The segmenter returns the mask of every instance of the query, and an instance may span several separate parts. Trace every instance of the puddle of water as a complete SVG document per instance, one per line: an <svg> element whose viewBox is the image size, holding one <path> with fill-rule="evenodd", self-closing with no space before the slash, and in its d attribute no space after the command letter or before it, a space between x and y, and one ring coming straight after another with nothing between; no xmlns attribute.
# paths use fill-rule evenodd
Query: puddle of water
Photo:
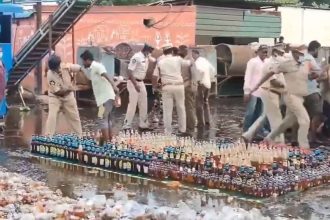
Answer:
<svg viewBox="0 0 330 220"><path fill-rule="evenodd" d="M197 210L209 204L215 208L222 206L218 204L224 204L249 210L253 208L260 208L264 214L270 215L275 219L284 217L291 219L295 218L308 219L330 219L330 213L329 186L318 187L302 193L290 194L280 197L263 200L261 204L241 199L237 199L222 193L210 194L205 192L188 189L173 190L158 182L135 178L119 174L100 171L93 171L87 168L65 164L43 159L30 157L29 150L29 144L32 134L39 134L43 132L47 115L47 111L36 107L29 112L23 113L14 108L9 111L6 121L5 135L3 140L0 140L0 165L11 171L21 173L34 179L44 181L55 190L60 188L65 196L78 197L110 191L116 183L120 183L127 187L128 191L136 193L135 199L142 204L147 204L151 201L160 206L165 205L175 207L180 200L188 203ZM241 131L240 127L244 113L244 109L241 98L230 98L226 99L211 99L211 110L214 124L211 129L197 131L195 136L206 139L219 137L234 138L240 137ZM82 123L84 130L94 130L95 124L96 108L81 108L80 111ZM114 113L113 121L115 133L120 130L125 116L124 109L117 109ZM59 126L59 132L67 132L68 128L64 120L60 119ZM136 116L133 125L137 126L138 120ZM163 130L159 127L155 131Z"/></svg>

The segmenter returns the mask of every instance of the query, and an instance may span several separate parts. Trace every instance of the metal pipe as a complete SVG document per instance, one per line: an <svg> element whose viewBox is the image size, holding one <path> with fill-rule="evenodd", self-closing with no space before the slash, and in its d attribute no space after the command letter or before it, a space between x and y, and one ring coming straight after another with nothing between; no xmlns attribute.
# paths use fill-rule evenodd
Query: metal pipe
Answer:
<svg viewBox="0 0 330 220"><path fill-rule="evenodd" d="M35 75L34 73L36 85L35 89L35 93L39 95L40 93L41 95L42 85L42 77L41 79L42 73L42 64L40 60L37 65L35 71ZM36 5L36 31L38 31L41 25L42 21L42 4L40 0Z"/></svg>
<svg viewBox="0 0 330 220"><path fill-rule="evenodd" d="M53 15L51 15L53 14L49 15L49 56L51 55L53 43L52 40L52 32L53 26L52 28L53 24Z"/></svg>

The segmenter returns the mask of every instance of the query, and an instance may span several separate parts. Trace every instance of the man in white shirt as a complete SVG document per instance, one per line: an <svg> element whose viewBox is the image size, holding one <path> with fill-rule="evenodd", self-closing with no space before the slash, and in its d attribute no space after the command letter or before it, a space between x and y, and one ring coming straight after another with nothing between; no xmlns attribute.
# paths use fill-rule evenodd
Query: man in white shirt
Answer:
<svg viewBox="0 0 330 220"><path fill-rule="evenodd" d="M197 50L193 50L192 52L192 56L195 61L195 62L193 66L193 70L196 71L196 75L198 86L196 101L196 107L197 123L198 127L203 127L204 125L209 126L210 124L210 110L209 103L208 98L209 100L209 94L211 87L211 75L215 75L215 69L209 61L203 57L201 57L199 51Z"/></svg>
<svg viewBox="0 0 330 220"><path fill-rule="evenodd" d="M158 71L155 71L153 75L153 86L156 91L158 83L159 78L161 78L162 89L163 109L163 118L165 130L165 133L172 133L172 123L173 103L174 101L176 106L176 110L178 115L179 133L184 134L186 131L186 119L185 104L184 87L183 80L181 72L181 66L186 64L187 65L191 65L191 61L187 61L183 60L180 56L172 56L172 45L163 45L164 56L157 64Z"/></svg>
<svg viewBox="0 0 330 220"><path fill-rule="evenodd" d="M153 49L150 45L145 45L143 49L139 52L134 54L129 63L128 68L128 74L127 89L129 93L129 103L127 108L126 117L124 123L123 129L132 129L132 123L136 110L137 105L139 109L139 129L149 129L148 117L147 112L148 114L148 104L146 87L144 81L148 67L150 53L152 53Z"/></svg>
<svg viewBox="0 0 330 220"><path fill-rule="evenodd" d="M281 93L284 89L285 81L281 72L280 74L274 75L264 83L261 87L260 93L263 106L263 113L242 136L247 142L251 142L255 135L258 130L263 127L268 118L270 124L271 130L276 129L280 124L282 120L282 116L280 106L280 99ZM282 60L284 59L283 56L285 52L282 45L275 45L272 50L272 56L268 59L265 60L265 66L264 64L263 74L266 74L277 67ZM285 135L281 134L276 138L276 142L280 143L284 143L284 136Z"/></svg>
<svg viewBox="0 0 330 220"><path fill-rule="evenodd" d="M87 77L91 80L96 103L99 109L98 115L99 121L99 128L101 129L103 141L108 141L112 139L112 135L111 113L116 95L119 95L119 90L115 84L112 78L108 75L104 65L100 63L95 61L92 53L88 49L79 56L83 61L83 65L87 70L85 73Z"/></svg>
<svg viewBox="0 0 330 220"><path fill-rule="evenodd" d="M260 98L260 89L259 89L252 93L250 93L254 86L259 82L263 75L264 62L267 57L268 53L268 45L259 45L257 52L257 56L249 60L247 64L244 81L244 88L243 86L244 94L244 101L247 105L246 110L243 126L243 132L246 132L249 128L261 114L262 110L262 102Z"/></svg>

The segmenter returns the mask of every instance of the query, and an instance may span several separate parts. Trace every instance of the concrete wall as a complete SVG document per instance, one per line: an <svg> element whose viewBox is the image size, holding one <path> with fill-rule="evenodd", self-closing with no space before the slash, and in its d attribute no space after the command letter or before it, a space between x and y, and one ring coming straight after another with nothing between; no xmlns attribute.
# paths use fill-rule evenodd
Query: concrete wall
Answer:
<svg viewBox="0 0 330 220"><path fill-rule="evenodd" d="M310 9L303 8L285 7L280 7L279 10L282 15L282 24L281 35L285 37L285 42L290 43L303 43L307 44L313 40L317 40L324 46L330 47L330 25L329 21L330 15L330 10ZM272 44L275 43L270 39L260 39L260 43L261 42Z"/></svg>

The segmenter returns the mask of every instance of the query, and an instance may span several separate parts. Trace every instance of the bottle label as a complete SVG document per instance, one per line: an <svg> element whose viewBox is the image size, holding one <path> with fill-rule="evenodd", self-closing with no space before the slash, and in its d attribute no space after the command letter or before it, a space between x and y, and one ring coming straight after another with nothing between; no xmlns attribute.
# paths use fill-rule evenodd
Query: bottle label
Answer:
<svg viewBox="0 0 330 220"><path fill-rule="evenodd" d="M73 159L73 152L71 151L69 151L69 157L68 155L69 159Z"/></svg>
<svg viewBox="0 0 330 220"><path fill-rule="evenodd" d="M100 164L98 165L103 166L104 166L104 159L102 157L100 160Z"/></svg>
<svg viewBox="0 0 330 220"><path fill-rule="evenodd" d="M141 167L138 163L137 165L136 168L137 166L137 170L140 174L141 170Z"/></svg>
<svg viewBox="0 0 330 220"><path fill-rule="evenodd" d="M57 150L57 156L60 157L61 153L61 149L59 147Z"/></svg>
<svg viewBox="0 0 330 220"><path fill-rule="evenodd" d="M47 154L48 156L49 152L49 147L47 147L49 146L45 147L45 154Z"/></svg>
<svg viewBox="0 0 330 220"><path fill-rule="evenodd" d="M65 150L63 148L61 151L61 157L64 158L65 156Z"/></svg>
<svg viewBox="0 0 330 220"><path fill-rule="evenodd" d="M107 169L110 165L110 160L109 159L105 159L104 164L104 165Z"/></svg>
<svg viewBox="0 0 330 220"><path fill-rule="evenodd" d="M38 144L36 147L36 152L40 152L40 146Z"/></svg>
<svg viewBox="0 0 330 220"><path fill-rule="evenodd" d="M148 167L147 166L143 166L144 173L147 174L148 174Z"/></svg>
<svg viewBox="0 0 330 220"><path fill-rule="evenodd" d="M92 164L97 165L97 157L92 157Z"/></svg>
<svg viewBox="0 0 330 220"><path fill-rule="evenodd" d="M45 148L42 144L40 148L40 153L43 154L44 154L45 150Z"/></svg>
<svg viewBox="0 0 330 220"><path fill-rule="evenodd" d="M88 155L84 155L84 162L87 163L88 163Z"/></svg>
<svg viewBox="0 0 330 220"><path fill-rule="evenodd" d="M121 159L118 164L119 164L119 169L122 169L123 165Z"/></svg>
<svg viewBox="0 0 330 220"><path fill-rule="evenodd" d="M132 167L130 162L127 162L126 167L127 171L129 171L130 172Z"/></svg>

